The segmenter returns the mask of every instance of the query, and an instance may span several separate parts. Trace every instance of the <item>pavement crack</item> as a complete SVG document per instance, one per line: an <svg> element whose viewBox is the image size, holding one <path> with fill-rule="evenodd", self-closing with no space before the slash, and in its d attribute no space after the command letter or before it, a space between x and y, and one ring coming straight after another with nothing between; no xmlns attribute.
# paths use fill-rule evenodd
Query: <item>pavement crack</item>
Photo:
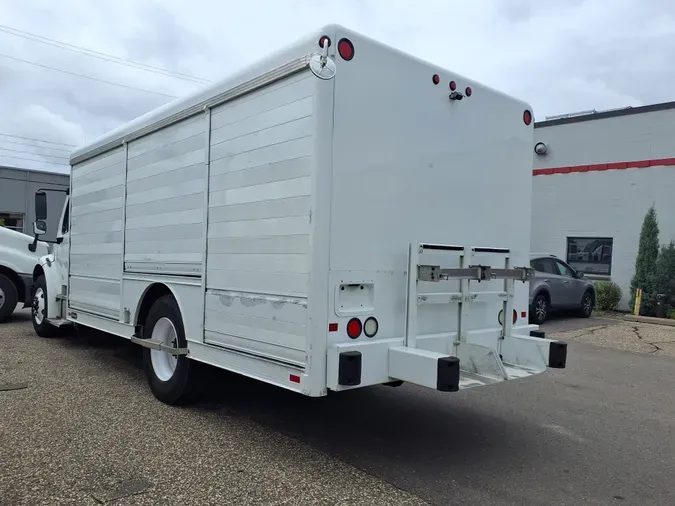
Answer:
<svg viewBox="0 0 675 506"><path fill-rule="evenodd" d="M652 354L657 352L661 350L661 349L657 344L650 342L644 340L639 331L639 327L634 325L632 326L631 327L633 332L637 337L639 340L655 348L648 353Z"/></svg>
<svg viewBox="0 0 675 506"><path fill-rule="evenodd" d="M639 328L637 326L633 325L632 328L632 330L639 340L643 340L643 339L639 332Z"/></svg>

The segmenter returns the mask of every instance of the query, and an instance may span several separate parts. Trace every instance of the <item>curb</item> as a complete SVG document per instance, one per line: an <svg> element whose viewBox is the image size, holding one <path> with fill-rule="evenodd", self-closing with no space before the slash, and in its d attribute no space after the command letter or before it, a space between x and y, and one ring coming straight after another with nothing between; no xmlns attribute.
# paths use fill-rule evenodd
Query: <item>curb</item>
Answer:
<svg viewBox="0 0 675 506"><path fill-rule="evenodd" d="M629 315L625 315L623 319L630 321L642 323L646 323L659 325L666 326L675 327L675 320L671 319L640 316Z"/></svg>

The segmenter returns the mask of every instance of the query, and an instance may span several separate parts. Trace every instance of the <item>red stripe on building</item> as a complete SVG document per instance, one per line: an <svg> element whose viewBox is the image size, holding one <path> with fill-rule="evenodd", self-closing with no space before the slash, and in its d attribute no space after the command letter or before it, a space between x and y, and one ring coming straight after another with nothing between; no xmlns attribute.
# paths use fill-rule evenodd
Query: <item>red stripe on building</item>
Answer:
<svg viewBox="0 0 675 506"><path fill-rule="evenodd" d="M564 174L571 173L597 171L615 170L619 170L635 168L642 168L660 166L675 166L675 158L665 158L661 159L641 160L636 161L618 162L589 165L582 165L563 167L533 169L533 176L541 175Z"/></svg>

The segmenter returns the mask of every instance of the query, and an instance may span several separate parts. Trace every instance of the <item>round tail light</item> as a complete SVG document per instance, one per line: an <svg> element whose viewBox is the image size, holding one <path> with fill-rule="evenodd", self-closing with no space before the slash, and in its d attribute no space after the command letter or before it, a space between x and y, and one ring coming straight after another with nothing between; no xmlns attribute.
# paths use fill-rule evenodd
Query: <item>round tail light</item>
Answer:
<svg viewBox="0 0 675 506"><path fill-rule="evenodd" d="M440 78L438 74L434 74L432 77L432 81L434 85L438 85L440 81Z"/></svg>
<svg viewBox="0 0 675 506"><path fill-rule="evenodd" d="M525 110L523 114L523 120L525 124L525 125L529 126L531 124L532 120L532 114L529 110Z"/></svg>
<svg viewBox="0 0 675 506"><path fill-rule="evenodd" d="M373 317L369 317L364 323L364 333L367 337L371 338L375 336L379 328L378 321Z"/></svg>
<svg viewBox="0 0 675 506"><path fill-rule="evenodd" d="M503 309L499 311L498 317L498 321L500 325L503 325L503 317L504 313ZM516 310L514 309L512 313L512 322L515 324L518 318L518 315Z"/></svg>
<svg viewBox="0 0 675 506"><path fill-rule="evenodd" d="M354 47L352 43L349 39L343 38L338 42L338 51L340 55L344 60L349 61L354 57Z"/></svg>
<svg viewBox="0 0 675 506"><path fill-rule="evenodd" d="M348 336L352 339L356 339L361 335L362 329L362 325L361 321L357 318L352 318L347 325L347 332Z"/></svg>

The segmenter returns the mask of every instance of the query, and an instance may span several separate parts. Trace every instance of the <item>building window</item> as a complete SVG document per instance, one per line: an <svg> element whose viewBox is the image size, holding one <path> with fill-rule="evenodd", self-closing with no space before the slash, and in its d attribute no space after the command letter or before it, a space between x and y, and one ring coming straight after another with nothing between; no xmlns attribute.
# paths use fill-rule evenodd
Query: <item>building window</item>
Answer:
<svg viewBox="0 0 675 506"><path fill-rule="evenodd" d="M23 233L24 231L24 215L16 213L6 213L0 212L0 226L1 226Z"/></svg>
<svg viewBox="0 0 675 506"><path fill-rule="evenodd" d="M577 270L586 274L607 276L611 275L611 265L613 245L613 238L577 237L567 237L567 263Z"/></svg>

